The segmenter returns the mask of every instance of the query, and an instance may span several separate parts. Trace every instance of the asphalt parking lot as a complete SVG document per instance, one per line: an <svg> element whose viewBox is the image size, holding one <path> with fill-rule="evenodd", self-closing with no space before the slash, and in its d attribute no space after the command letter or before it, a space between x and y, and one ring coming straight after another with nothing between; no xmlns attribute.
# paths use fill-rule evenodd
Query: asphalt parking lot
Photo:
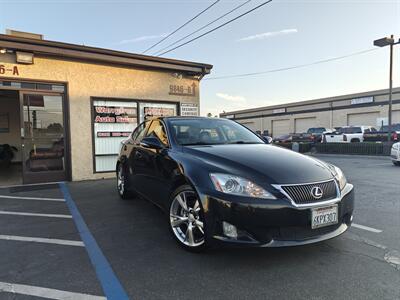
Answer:
<svg viewBox="0 0 400 300"><path fill-rule="evenodd" d="M355 226L338 238L313 245L276 249L237 249L225 248L215 249L203 254L193 254L182 250L170 236L165 216L153 205L141 199L120 200L115 190L114 180L103 180L7 189L0 189L0 299L127 299L368 299L400 299L400 167L394 167L388 158L351 156L318 155L317 157L335 164L344 171L349 181L355 185L356 193Z"/></svg>

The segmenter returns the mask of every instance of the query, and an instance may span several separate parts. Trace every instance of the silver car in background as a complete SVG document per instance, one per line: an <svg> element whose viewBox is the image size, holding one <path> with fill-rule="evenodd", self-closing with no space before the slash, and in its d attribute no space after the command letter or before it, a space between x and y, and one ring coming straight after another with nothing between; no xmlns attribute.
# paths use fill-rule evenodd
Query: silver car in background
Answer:
<svg viewBox="0 0 400 300"><path fill-rule="evenodd" d="M397 166L400 166L400 142L393 144L391 150L391 156L393 164Z"/></svg>

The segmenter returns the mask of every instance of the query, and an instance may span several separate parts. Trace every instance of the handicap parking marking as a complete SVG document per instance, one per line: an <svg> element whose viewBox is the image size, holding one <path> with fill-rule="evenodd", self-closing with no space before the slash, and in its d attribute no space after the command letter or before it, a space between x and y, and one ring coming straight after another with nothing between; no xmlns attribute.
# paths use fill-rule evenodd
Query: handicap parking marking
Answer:
<svg viewBox="0 0 400 300"><path fill-rule="evenodd" d="M59 218L63 218L72 219L72 215L58 214L52 214L34 213L20 212L8 211L0 210L0 215L8 215L25 216L29 216L42 217Z"/></svg>
<svg viewBox="0 0 400 300"><path fill-rule="evenodd" d="M86 224L69 192L67 185L64 182L59 184L60 188L74 221L89 256L91 262L95 270L97 277L99 280L105 295L109 300L128 300L129 298L121 283L116 276L107 259L102 252L95 239Z"/></svg>
<svg viewBox="0 0 400 300"><path fill-rule="evenodd" d="M379 233L383 232L383 230L377 229L363 225L358 224L354 223L351 226L356 228L364 230L375 233Z"/></svg>
<svg viewBox="0 0 400 300"><path fill-rule="evenodd" d="M27 285L8 283L4 282L0 282L0 293L2 292L25 295L44 298L49 299L59 299L90 300L105 300L106 298L102 296L98 296L80 293L64 291L60 290L41 287Z"/></svg>
<svg viewBox="0 0 400 300"><path fill-rule="evenodd" d="M52 201L61 202L65 202L65 199L61 198L54 198L36 197L30 197L16 196L0 195L0 198L7 199L25 200L30 200L47 201Z"/></svg>
<svg viewBox="0 0 400 300"><path fill-rule="evenodd" d="M18 236L12 235L0 235L0 240L16 241L29 242L44 243L61 245L74 246L84 247L85 246L83 242L81 241L68 240L60 239L43 238L35 237Z"/></svg>

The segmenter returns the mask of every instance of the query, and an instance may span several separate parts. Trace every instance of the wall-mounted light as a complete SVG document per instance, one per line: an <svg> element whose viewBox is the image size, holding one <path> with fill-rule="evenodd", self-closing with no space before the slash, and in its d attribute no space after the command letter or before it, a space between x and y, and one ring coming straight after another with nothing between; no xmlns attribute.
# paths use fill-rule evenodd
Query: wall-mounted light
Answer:
<svg viewBox="0 0 400 300"><path fill-rule="evenodd" d="M182 79L183 77L184 76L180 73L172 73L171 76L177 78L178 79Z"/></svg>
<svg viewBox="0 0 400 300"><path fill-rule="evenodd" d="M3 48L1 49L0 50L0 54L5 54L7 51L7 49Z"/></svg>
<svg viewBox="0 0 400 300"><path fill-rule="evenodd" d="M33 53L23 52L17 51L16 54L16 61L17 63L26 64L33 64L34 62L34 57Z"/></svg>

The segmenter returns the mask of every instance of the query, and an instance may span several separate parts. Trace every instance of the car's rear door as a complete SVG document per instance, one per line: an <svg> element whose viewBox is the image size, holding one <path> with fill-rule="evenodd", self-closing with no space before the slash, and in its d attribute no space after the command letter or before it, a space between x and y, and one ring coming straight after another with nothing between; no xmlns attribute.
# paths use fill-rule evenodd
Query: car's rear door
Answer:
<svg viewBox="0 0 400 300"><path fill-rule="evenodd" d="M146 171L146 163L143 158L143 156L141 152L141 148L140 143L144 137L150 125L150 121L145 121L139 125L137 130L133 133L132 138L132 144L128 146L130 146L130 151L128 159L128 169L131 186L138 192L141 194L146 191L142 188L143 184L144 178L143 178Z"/></svg>
<svg viewBox="0 0 400 300"><path fill-rule="evenodd" d="M157 119L158 120L153 120L145 136L150 137L157 138L163 146L163 149L153 149L141 146L138 151L140 151L145 168L143 172L142 188L146 190L145 195L152 201L162 206L168 199L171 188L171 184L173 180L173 172L176 168L176 163L169 157L168 153L170 146L169 140L167 134L166 128L162 121Z"/></svg>

